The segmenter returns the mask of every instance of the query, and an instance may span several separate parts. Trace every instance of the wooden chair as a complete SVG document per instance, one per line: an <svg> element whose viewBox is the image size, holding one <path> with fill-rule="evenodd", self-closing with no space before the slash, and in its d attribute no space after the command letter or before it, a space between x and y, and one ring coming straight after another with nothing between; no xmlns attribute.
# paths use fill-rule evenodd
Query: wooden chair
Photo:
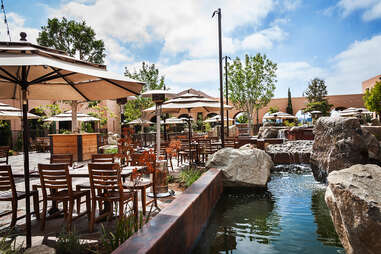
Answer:
<svg viewBox="0 0 381 254"><path fill-rule="evenodd" d="M115 154L93 154L91 158L91 162L94 163L114 163L115 159Z"/></svg>
<svg viewBox="0 0 381 254"><path fill-rule="evenodd" d="M189 141L184 139L182 139L181 142L181 149L179 152L179 158L182 164L187 158L192 164L192 161L190 161L196 157L197 150L192 147L191 149L189 146ZM189 158L189 155L190 153L192 158Z"/></svg>
<svg viewBox="0 0 381 254"><path fill-rule="evenodd" d="M92 202L91 208L90 231L91 233L93 230L95 221L103 218L107 216L110 220L113 214L113 203L116 202L119 206L119 219L124 215L124 205L132 200L133 204L133 210L136 221L138 218L137 193L134 191L125 192L123 188L119 164L115 163L89 163L88 165ZM97 203L105 203L105 212L97 217L95 216Z"/></svg>
<svg viewBox="0 0 381 254"><path fill-rule="evenodd" d="M50 163L62 163L67 164L71 167L72 167L73 161L73 155L71 154L52 154L50 158Z"/></svg>
<svg viewBox="0 0 381 254"><path fill-rule="evenodd" d="M155 172L147 172L144 170L142 170L141 173L150 175L150 180L146 180L140 181L135 184L130 178L130 181L125 182L123 186L123 188L142 192L141 193L141 203L142 207L143 215L146 215L146 207L151 204L153 203L153 205L157 208L158 208L157 201L157 199L155 191ZM132 162L132 166L145 166L143 165L139 165L139 157L144 155L136 153L131 154ZM152 191L154 195L153 199L147 202L146 197L147 189L149 188L152 187ZM150 163L156 163L154 161Z"/></svg>
<svg viewBox="0 0 381 254"><path fill-rule="evenodd" d="M18 217L17 216L18 204L18 200L26 198L26 193L21 191L16 191L16 188L11 168L11 166L7 165L0 165L0 201L10 201L12 206L12 210L11 212L1 213L0 217L7 215L12 212L12 216L10 227L15 227L16 221L25 217L25 215ZM39 212L38 191L32 191L29 193L33 196L34 212L35 216L39 219Z"/></svg>
<svg viewBox="0 0 381 254"><path fill-rule="evenodd" d="M43 206L41 226L41 230L43 231L45 227L46 216L47 208L47 201L49 200L57 203L62 202L64 210L64 217L67 222L67 229L70 230L71 228L72 220L84 215L87 214L90 220L90 193L88 190L82 191L72 191L72 182L71 177L69 173L68 164L38 164L39 173L43 197ZM81 214L78 210L78 214L74 219L72 216L74 205L74 201L80 202L80 197L86 197L86 211ZM48 194L48 189L50 189L50 194Z"/></svg>
<svg viewBox="0 0 381 254"><path fill-rule="evenodd" d="M3 163L7 165L8 164L8 160L9 148L10 150L9 146L0 146L0 158L5 158L2 160L0 160L0 164L2 164Z"/></svg>
<svg viewBox="0 0 381 254"><path fill-rule="evenodd" d="M235 138L225 138L224 142L225 146L225 148L228 147L232 148L236 148L237 147Z"/></svg>
<svg viewBox="0 0 381 254"><path fill-rule="evenodd" d="M202 158L202 162L204 163L208 160L208 156L216 152L215 149L212 148L211 144L211 140L209 139L200 139L199 142L199 148L200 154Z"/></svg>

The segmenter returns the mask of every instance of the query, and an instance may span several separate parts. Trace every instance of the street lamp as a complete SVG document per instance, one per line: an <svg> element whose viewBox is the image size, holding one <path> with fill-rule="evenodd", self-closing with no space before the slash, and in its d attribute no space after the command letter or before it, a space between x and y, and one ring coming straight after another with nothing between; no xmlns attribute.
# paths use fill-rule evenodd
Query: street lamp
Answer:
<svg viewBox="0 0 381 254"><path fill-rule="evenodd" d="M216 13L218 16L218 28L219 48L219 68L220 88L220 115L222 120L221 123L221 131L220 131L222 147L224 147L224 120L223 122L224 116L224 112L223 93L223 83L222 64L222 45L221 26L221 10L219 7L218 10L216 10L213 12L212 19Z"/></svg>
<svg viewBox="0 0 381 254"><path fill-rule="evenodd" d="M227 66L227 62L228 58L230 60L232 59L228 56L224 56L223 59L225 59L225 81L226 97L226 105L228 105L228 75ZM229 137L229 121L228 108L226 111L227 127L227 137ZM224 121L224 119L221 120Z"/></svg>

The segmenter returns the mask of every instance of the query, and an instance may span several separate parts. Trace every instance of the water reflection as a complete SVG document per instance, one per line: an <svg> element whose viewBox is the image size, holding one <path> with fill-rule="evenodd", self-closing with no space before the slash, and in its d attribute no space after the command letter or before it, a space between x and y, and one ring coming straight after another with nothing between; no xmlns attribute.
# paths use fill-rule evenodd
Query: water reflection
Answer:
<svg viewBox="0 0 381 254"><path fill-rule="evenodd" d="M311 199L312 203L311 206L311 210L315 218L315 222L317 225L317 229L316 231L317 235L317 239L322 242L326 245L335 246L341 246L339 238L334 228L334 226L330 216L329 210L326 204L324 199L325 191L324 189L318 189L313 191Z"/></svg>
<svg viewBox="0 0 381 254"><path fill-rule="evenodd" d="M285 174L273 175L269 187L272 196L260 195L224 195L218 203L208 225L193 253L326 253L337 253L342 250L339 240L334 230L328 210L324 202L324 196L325 186L319 184L314 181L312 174L310 172L301 174Z"/></svg>

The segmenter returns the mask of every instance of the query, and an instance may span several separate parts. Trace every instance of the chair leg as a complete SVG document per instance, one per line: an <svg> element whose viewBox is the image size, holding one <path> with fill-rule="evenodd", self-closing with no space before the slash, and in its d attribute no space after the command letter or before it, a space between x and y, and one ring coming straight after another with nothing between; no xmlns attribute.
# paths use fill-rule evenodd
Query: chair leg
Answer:
<svg viewBox="0 0 381 254"><path fill-rule="evenodd" d="M90 199L91 201L90 196L90 192L87 192L86 195L86 209L88 220L90 221L91 214L91 210Z"/></svg>
<svg viewBox="0 0 381 254"><path fill-rule="evenodd" d="M69 231L71 231L72 221L73 212L74 204L74 199L71 199L69 202L69 209L68 214L67 229Z"/></svg>
<svg viewBox="0 0 381 254"><path fill-rule="evenodd" d="M81 200L81 197L78 197L77 202L77 214L80 215ZM81 191L81 187L80 186L76 186L76 191Z"/></svg>
<svg viewBox="0 0 381 254"><path fill-rule="evenodd" d="M47 202L46 198L43 198L43 206L42 215L41 226L40 224L41 231L44 231L45 227L46 219L47 206Z"/></svg>
<svg viewBox="0 0 381 254"><path fill-rule="evenodd" d="M16 225L17 217L18 202L16 198L17 197L15 197L12 202L12 217L10 227L12 228Z"/></svg>
<svg viewBox="0 0 381 254"><path fill-rule="evenodd" d="M63 203L64 218L65 221L67 221L68 207L67 201L63 201L62 203Z"/></svg>
<svg viewBox="0 0 381 254"><path fill-rule="evenodd" d="M96 200L94 199L92 200L91 211L90 222L89 231L92 232L93 232L94 228L95 219L96 205Z"/></svg>
<svg viewBox="0 0 381 254"><path fill-rule="evenodd" d="M134 192L133 203L133 210L135 218L135 222L137 226L138 224L139 217L138 210L138 196L136 191Z"/></svg>
<svg viewBox="0 0 381 254"><path fill-rule="evenodd" d="M37 220L40 220L39 205L39 195L38 197L37 187L33 186L33 190L36 190L33 194L33 201L34 213Z"/></svg>
<svg viewBox="0 0 381 254"><path fill-rule="evenodd" d="M146 215L146 190L147 189L143 188L141 190L141 199L142 207L143 215Z"/></svg>
<svg viewBox="0 0 381 254"><path fill-rule="evenodd" d="M120 199L119 202L119 219L122 219L124 215L124 203L123 201L125 200Z"/></svg>

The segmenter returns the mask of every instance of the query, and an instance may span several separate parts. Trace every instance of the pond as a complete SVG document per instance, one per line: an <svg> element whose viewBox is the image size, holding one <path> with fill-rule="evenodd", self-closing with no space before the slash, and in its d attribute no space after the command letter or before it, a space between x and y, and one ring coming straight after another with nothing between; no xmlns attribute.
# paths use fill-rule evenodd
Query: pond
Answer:
<svg viewBox="0 0 381 254"><path fill-rule="evenodd" d="M288 253L322 253L326 254L333 253L345 253L336 233L327 207L324 201L324 195L326 186L315 181L311 171L299 173L279 173L273 174L268 186L269 193L245 194L224 194L218 202L206 228L193 252L194 253L255 253L259 254Z"/></svg>

